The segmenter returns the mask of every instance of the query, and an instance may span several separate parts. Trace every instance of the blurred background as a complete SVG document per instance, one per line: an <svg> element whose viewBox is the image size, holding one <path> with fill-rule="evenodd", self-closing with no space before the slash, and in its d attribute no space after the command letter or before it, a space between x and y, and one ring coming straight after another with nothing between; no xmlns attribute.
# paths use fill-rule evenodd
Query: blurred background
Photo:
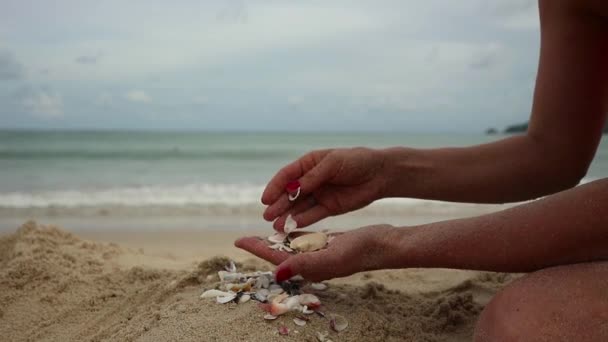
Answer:
<svg viewBox="0 0 608 342"><path fill-rule="evenodd" d="M2 0L0 8L0 230L10 230L29 217L74 228L169 229L241 229L271 227L261 217L260 195L264 185L280 167L312 149L339 146L387 147L399 145L423 148L472 145L501 138L506 132L524 131L531 104L538 57L539 25L536 1L523 0L409 1L109 1L54 1ZM496 207L404 199L381 201L351 219L334 223L345 226L384 222L402 225L496 209ZM608 175L608 148L603 144L585 181Z"/></svg>

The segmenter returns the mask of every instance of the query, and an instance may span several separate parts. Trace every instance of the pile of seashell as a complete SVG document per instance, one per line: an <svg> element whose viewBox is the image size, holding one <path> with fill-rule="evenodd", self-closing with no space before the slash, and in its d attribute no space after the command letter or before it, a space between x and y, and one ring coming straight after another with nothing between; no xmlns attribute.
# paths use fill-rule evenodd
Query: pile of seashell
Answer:
<svg viewBox="0 0 608 342"><path fill-rule="evenodd" d="M263 272L259 271L246 273L237 272L236 265L232 262L224 270L217 272L221 283L220 289L210 289L201 294L201 298L215 298L219 304L234 303L241 304L251 300L259 302L260 307L266 312L263 319L274 320L279 316L291 312L296 314L293 321L296 326L303 327L310 321L310 315L315 314L323 318L328 319L330 328L337 332L345 330L348 326L347 320L343 316L332 314L327 315L320 310L321 303L318 297L310 293L305 293L300 290L305 285L302 277L296 276L287 281L280 283L276 283L272 272ZM311 283L309 287L320 292L328 287L323 283ZM321 341L330 342L328 338L328 332L317 332L317 339ZM290 334L288 326L280 325L277 332L282 335Z"/></svg>
<svg viewBox="0 0 608 342"><path fill-rule="evenodd" d="M322 232L294 232L298 225L289 214L286 220L284 227L284 233L276 233L268 237L268 241L272 243L269 248L290 253L305 252L310 252L319 250L325 248L330 241L332 237Z"/></svg>

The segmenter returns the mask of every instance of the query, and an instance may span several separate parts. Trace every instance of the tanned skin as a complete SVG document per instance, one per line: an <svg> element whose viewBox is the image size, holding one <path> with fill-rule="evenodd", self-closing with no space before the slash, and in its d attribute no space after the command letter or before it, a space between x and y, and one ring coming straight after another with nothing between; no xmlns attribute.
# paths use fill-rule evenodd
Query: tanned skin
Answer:
<svg viewBox="0 0 608 342"><path fill-rule="evenodd" d="M265 243L253 237L239 239L236 245L278 265L276 277L279 281L298 274L313 280L323 280L375 269L422 267L442 267L507 272L531 272L500 291L484 310L475 329L475 341L608 341L608 183L608 178L575 187L586 173L600 141L608 107L608 0L541 0L539 4L541 28L541 51L529 128L526 133L491 143L471 147L422 150L401 147L379 150L362 148L313 151L283 168L269 183L262 197L262 202L267 205L264 218L273 222L276 229L281 230L287 215L291 214L301 228L330 216L346 213L363 207L380 198L405 197L481 203L501 203L544 198L491 214L412 227L370 226L346 232L336 237L326 250L293 256L268 249ZM284 189L287 181L300 179L303 197L294 205L288 201Z"/></svg>

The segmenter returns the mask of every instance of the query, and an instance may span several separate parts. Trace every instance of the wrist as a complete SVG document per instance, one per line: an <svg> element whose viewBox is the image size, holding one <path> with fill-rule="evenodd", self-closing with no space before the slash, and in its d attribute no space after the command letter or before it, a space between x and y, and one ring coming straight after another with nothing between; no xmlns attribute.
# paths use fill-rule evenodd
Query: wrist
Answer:
<svg viewBox="0 0 608 342"><path fill-rule="evenodd" d="M381 184L380 198L401 197L417 197L418 190L416 190L422 183L422 178L418 175L423 175L428 172L429 168L424 161L424 156L421 150L402 147L392 147L379 150L381 156L383 161L380 176L383 180Z"/></svg>
<svg viewBox="0 0 608 342"><path fill-rule="evenodd" d="M397 227L389 225L382 225L382 231L378 232L377 236L376 247L377 252L380 257L378 269L393 269L415 267L411 262L410 256L412 249L411 237L415 228L411 227Z"/></svg>

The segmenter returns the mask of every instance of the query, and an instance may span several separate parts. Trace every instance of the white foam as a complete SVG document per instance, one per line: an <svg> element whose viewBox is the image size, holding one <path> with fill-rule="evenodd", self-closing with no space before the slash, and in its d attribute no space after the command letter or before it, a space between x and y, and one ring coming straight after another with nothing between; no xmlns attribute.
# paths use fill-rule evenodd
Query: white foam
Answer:
<svg viewBox="0 0 608 342"><path fill-rule="evenodd" d="M243 184L192 184L183 186L152 186L117 188L93 190L69 190L47 191L27 193L20 192L0 193L0 207L13 208L48 207L54 206L63 207L98 206L152 206L213 205L231 205L236 206L257 203L263 190L262 186Z"/></svg>
<svg viewBox="0 0 608 342"><path fill-rule="evenodd" d="M60 207L68 208L81 207L94 207L117 206L123 207L162 206L172 207L183 206L200 206L204 207L217 206L239 207L255 205L260 205L260 198L265 185L245 183L243 184L193 184L178 186L150 186L78 190L64 190L29 192L14 192L0 193L0 208L37 208ZM402 208L441 211L447 212L460 209L461 205L455 203L407 198L392 198L378 201L371 206L378 209L398 211ZM580 183L583 184L593 180L587 178Z"/></svg>

